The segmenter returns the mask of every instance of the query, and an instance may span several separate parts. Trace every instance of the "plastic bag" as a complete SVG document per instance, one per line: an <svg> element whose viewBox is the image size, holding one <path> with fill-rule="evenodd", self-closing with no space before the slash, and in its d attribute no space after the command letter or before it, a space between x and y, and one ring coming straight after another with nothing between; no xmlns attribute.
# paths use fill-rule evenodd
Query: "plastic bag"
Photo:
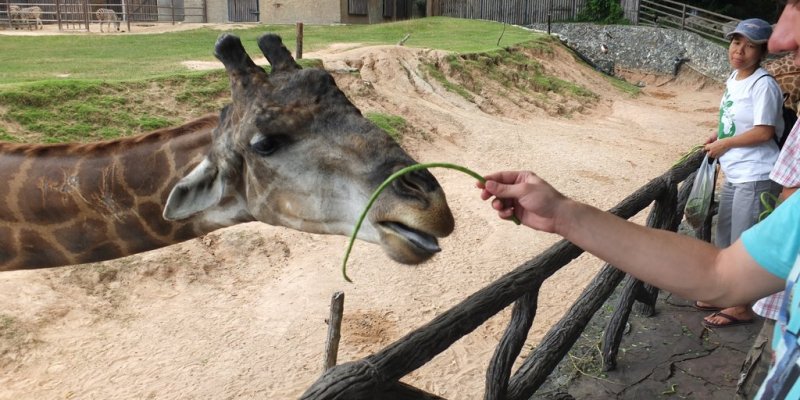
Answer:
<svg viewBox="0 0 800 400"><path fill-rule="evenodd" d="M709 159L708 154L706 154L696 174L693 186L688 197L684 212L687 221L692 228L696 229L700 229L708 216L711 206L716 176L716 159Z"/></svg>

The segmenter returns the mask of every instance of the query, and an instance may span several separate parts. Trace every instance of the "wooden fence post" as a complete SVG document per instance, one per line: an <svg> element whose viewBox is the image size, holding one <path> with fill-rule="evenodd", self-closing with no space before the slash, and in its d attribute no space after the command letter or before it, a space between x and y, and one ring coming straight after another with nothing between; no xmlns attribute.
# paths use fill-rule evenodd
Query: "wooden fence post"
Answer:
<svg viewBox="0 0 800 400"><path fill-rule="evenodd" d="M302 59L303 49L303 22L296 22L296 50L295 59L298 60Z"/></svg>
<svg viewBox="0 0 800 400"><path fill-rule="evenodd" d="M10 13L10 0L6 0L6 13L8 21L9 27L12 31L14 29L13 24Z"/></svg>
<svg viewBox="0 0 800 400"><path fill-rule="evenodd" d="M328 330L325 349L325 358L323 366L323 372L336 365L338 352L339 343L341 335L340 334L343 314L344 292L338 291L333 294L331 301L330 314L328 321Z"/></svg>
<svg viewBox="0 0 800 400"><path fill-rule="evenodd" d="M55 0L56 12L56 17L58 25L59 31L63 30L62 26L61 9L61 5L59 0Z"/></svg>
<svg viewBox="0 0 800 400"><path fill-rule="evenodd" d="M127 26L128 32L131 32L131 25L130 10L129 1L127 1L123 0L123 10L124 14L123 17L125 18Z"/></svg>
<svg viewBox="0 0 800 400"><path fill-rule="evenodd" d="M88 0L84 0L83 2L84 18L85 27L87 32L90 32L90 26L89 22L91 5Z"/></svg>

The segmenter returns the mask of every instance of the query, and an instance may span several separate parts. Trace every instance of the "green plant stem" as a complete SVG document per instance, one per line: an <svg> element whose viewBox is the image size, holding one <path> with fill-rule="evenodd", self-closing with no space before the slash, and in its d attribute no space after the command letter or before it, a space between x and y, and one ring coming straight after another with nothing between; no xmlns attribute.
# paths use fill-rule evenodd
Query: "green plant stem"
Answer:
<svg viewBox="0 0 800 400"><path fill-rule="evenodd" d="M397 171L386 179L373 193L358 220L350 237L349 243L342 264L342 272L345 280L352 283L352 281L347 275L346 270L347 262L356 238L358 232L368 212L377 198L384 189L396 179L408 173L418 170L439 167L457 170L469 175L476 179L483 184L486 180L482 176L467 168L459 165L448 163L427 163L425 164L417 164L409 166ZM511 220L518 225L521 223L517 217L512 215Z"/></svg>

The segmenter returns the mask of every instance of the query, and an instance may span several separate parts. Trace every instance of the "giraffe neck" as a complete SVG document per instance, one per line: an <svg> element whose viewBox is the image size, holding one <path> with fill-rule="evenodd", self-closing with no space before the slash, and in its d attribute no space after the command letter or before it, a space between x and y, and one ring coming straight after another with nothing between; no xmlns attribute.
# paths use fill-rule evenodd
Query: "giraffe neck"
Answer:
<svg viewBox="0 0 800 400"><path fill-rule="evenodd" d="M213 210L181 221L167 221L162 218L162 210L171 189L177 181L202 160L211 145L212 131L218 123L218 116L208 116L176 128L162 130L133 138L92 144L26 145L0 144L0 270L43 268L108 260L165 246L199 236L218 228L253 219L242 213L225 213L225 209L241 209L243 203L234 196L224 199L223 204Z"/></svg>

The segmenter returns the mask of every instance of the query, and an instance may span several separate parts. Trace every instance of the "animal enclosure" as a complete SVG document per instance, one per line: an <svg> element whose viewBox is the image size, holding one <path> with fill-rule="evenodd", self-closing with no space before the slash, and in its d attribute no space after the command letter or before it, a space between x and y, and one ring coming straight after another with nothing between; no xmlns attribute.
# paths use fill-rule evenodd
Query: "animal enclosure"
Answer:
<svg viewBox="0 0 800 400"><path fill-rule="evenodd" d="M0 0L0 26L9 29L27 29L27 20L22 20L14 10L19 10L38 6L40 13L39 23L43 24L57 25L59 30L66 31L100 31L100 23L117 20L127 32L131 30L131 24L152 23L207 22L207 8L205 0L132 0L128 1L116 0L101 3L88 0L29 0L25 2L17 2L9 0ZM111 10L103 13L98 14L98 10Z"/></svg>

